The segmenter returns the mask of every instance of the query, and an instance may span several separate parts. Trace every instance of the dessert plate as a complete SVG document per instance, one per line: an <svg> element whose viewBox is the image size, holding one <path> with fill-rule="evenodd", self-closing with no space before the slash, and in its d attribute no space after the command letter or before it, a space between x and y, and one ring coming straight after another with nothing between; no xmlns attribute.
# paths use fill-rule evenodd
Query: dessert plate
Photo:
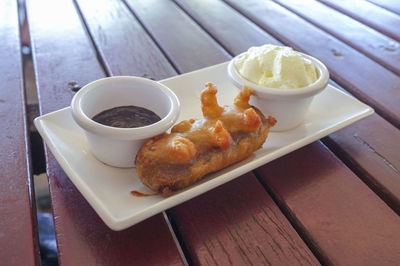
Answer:
<svg viewBox="0 0 400 266"><path fill-rule="evenodd" d="M266 142L261 149L256 151L250 158L214 173L208 175L199 182L166 198L158 195L143 197L132 196L130 192L134 190L143 193L153 193L140 182L134 168L128 169L117 168L106 165L95 159L90 150L82 129L74 121L69 107L35 118L35 124L39 132L55 157L72 182L107 225L114 230L121 230L133 225L147 218L212 189L260 166L319 139L352 123L373 113L373 109L347 94L329 85L324 91L315 97L303 123L299 126L292 130L283 132L271 132ZM222 105L232 104L238 91L229 80L226 69L228 62L160 81L175 91L181 102L181 114L178 121L185 119L202 117L200 105L200 93L206 82L213 82L218 88L217 98Z"/></svg>

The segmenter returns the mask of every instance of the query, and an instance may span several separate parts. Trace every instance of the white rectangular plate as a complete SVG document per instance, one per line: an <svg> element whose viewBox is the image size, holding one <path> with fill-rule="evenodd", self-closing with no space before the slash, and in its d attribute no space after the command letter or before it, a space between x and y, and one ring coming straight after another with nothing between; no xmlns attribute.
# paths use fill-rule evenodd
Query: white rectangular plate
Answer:
<svg viewBox="0 0 400 266"><path fill-rule="evenodd" d="M44 115L35 119L35 124L39 132L61 166L73 183L108 226L114 230L121 230L133 225L149 217L212 189L260 166L319 139L352 123L373 113L373 109L354 98L329 85L324 91L316 96L303 123L293 130L279 133L271 133L262 148L254 153L250 158L207 176L199 182L167 198L159 196L137 197L131 195L130 191L135 190L145 193L152 193L139 180L134 169L121 169L108 166L100 162L93 157L83 132L73 120L69 107L55 112ZM217 65L161 81L173 90L179 97L182 107L179 120L202 117L200 105L200 93L206 82L212 82L217 85L219 103L223 105L231 104L238 91L230 82L226 72L227 63Z"/></svg>

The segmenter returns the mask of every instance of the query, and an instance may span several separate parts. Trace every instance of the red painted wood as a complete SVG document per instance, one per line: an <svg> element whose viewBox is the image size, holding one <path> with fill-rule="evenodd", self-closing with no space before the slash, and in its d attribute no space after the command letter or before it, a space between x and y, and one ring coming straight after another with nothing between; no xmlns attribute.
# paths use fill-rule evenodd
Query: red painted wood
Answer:
<svg viewBox="0 0 400 266"><path fill-rule="evenodd" d="M332 149L357 170L364 181L368 183L371 187L399 213L400 213L400 131L389 124L377 115L373 115L351 126L334 133L329 136L328 146Z"/></svg>
<svg viewBox="0 0 400 266"><path fill-rule="evenodd" d="M296 224L303 229L308 237L331 263L335 265L392 265L397 263L400 259L400 217L395 213L373 192L325 148L318 143L314 143L262 167L258 170L264 183L271 188L287 210Z"/></svg>
<svg viewBox="0 0 400 266"><path fill-rule="evenodd" d="M280 45L280 42L243 16L235 11L226 4L218 0L208 1L205 4L204 1L176 0L177 2L182 8L232 55L236 55L248 50L249 46L259 46L268 43Z"/></svg>
<svg viewBox="0 0 400 266"><path fill-rule="evenodd" d="M369 2L360 0L335 1L333 0L318 0L325 4L338 10L343 13L348 15L377 30L399 41L400 41L400 16L393 13L383 8L377 6ZM394 44L387 48L389 49L398 48Z"/></svg>
<svg viewBox="0 0 400 266"><path fill-rule="evenodd" d="M61 170L52 154L48 154L48 164L49 184L52 189L51 198L53 203L54 219L59 250L59 259L62 265L91 265L95 264L106 265L183 265L181 258L176 248L171 235L162 214L159 214L123 231L113 231L107 227L78 191L77 191L63 171ZM66 202L61 205L61 201Z"/></svg>
<svg viewBox="0 0 400 266"><path fill-rule="evenodd" d="M178 234L182 237L194 265L309 265L318 265L318 262L270 197L262 187L253 174L249 173L241 177L192 200L172 209L169 214L177 226Z"/></svg>
<svg viewBox="0 0 400 266"><path fill-rule="evenodd" d="M22 64L18 19L17 2L10 0L0 1L0 49L0 128L1 149L0 158L0 260L2 265L37 265L39 260L37 243L35 207L33 192L32 176L29 167L29 150L28 129L26 119L25 98L24 94Z"/></svg>
<svg viewBox="0 0 400 266"><path fill-rule="evenodd" d="M385 121L377 116L377 118L373 120L366 120L359 122L359 124L346 128L349 130L357 130L362 133L363 136L368 136L369 141L373 142L375 147L387 157L390 161L398 162L398 155L392 154L399 149L391 149L390 146L400 141L396 136L398 131ZM397 175L392 175L391 183L386 180L385 174L380 168L382 167L382 158L374 156L368 155L368 151L365 155L368 159L364 158L365 149L365 145L360 145L359 141L356 144L353 140L354 136L347 134L341 134L339 139L344 143L340 146L346 149L348 143L351 143L351 149L354 149L349 157L349 160L355 161L354 164L363 169L364 173L370 173L371 182L376 182L382 184L376 191L386 191L386 189L392 190L391 185L396 182ZM373 133L376 130L371 130L372 125L374 127L379 127L381 135L390 135L390 138L377 138L377 134ZM225 41L222 38L218 41L223 45L229 41L227 37ZM216 5L211 5L209 8L214 10L214 14L217 12ZM199 12L199 7L191 9L191 13ZM207 20L213 21L214 17L210 15ZM382 141L372 141L373 138L379 139ZM358 126L361 122L364 126L361 128ZM192 0L189 4L193 5ZM186 1L185 6L189 5ZM388 170L386 165L385 172ZM394 130L385 130L391 128ZM200 18L198 21L202 21ZM362 153L362 156L358 155Z"/></svg>
<svg viewBox="0 0 400 266"><path fill-rule="evenodd" d="M162 215L158 215L132 228L119 232L111 231L100 219L69 180L52 155L47 149L47 167L54 217L60 265L107 265L182 264L181 258L168 227ZM75 81L82 86L92 80L104 77L104 73L100 64L97 59L95 51L78 15L74 4L70 0L56 1L47 0L45 1L27 1L27 8L33 45L32 49L39 93L40 106L42 114L69 105L73 93L68 86L68 82ZM112 68L112 73L118 72Z"/></svg>
<svg viewBox="0 0 400 266"><path fill-rule="evenodd" d="M229 262L274 262L315 262L304 244L254 177L250 174L171 210L172 220L189 255L190 262L198 263ZM378 249L371 242L376 241L378 245L390 230L397 230L395 216L386 205L318 142L292 160L310 166L310 158L318 158L322 163L313 167L316 175L300 174L299 182L327 180L327 184L312 186L304 185L304 191L316 196L312 198L303 195L303 191L286 190L286 186L292 187L291 183L282 182L279 190L274 187L275 195L281 197L282 190L285 197L282 204L286 204L295 218L299 213L301 219L295 221L300 232L306 234L306 238L324 262L357 261L364 253L363 248L355 252L356 258L349 258L350 249L366 246L367 258ZM123 232L109 231L71 184L52 156L48 153L50 183L56 216L56 226L63 234L57 234L59 243L63 243L61 264L73 264L77 261L83 264L113 264L134 258L133 264L155 263L159 264L180 263L176 250L172 249L164 223L156 216ZM236 40L211 29L211 25L194 18L221 43L222 47L215 42L203 59L197 56L189 62L186 56L180 57L178 51L191 43L189 34L179 28L187 26L173 21L174 16L189 20L178 8L169 2L160 4L166 11L161 15L145 8L154 6L145 2L134 2L141 6L131 7L161 49L161 54L150 44L149 57L162 62L153 69L154 73L163 73L165 62L164 53L180 72L198 68L211 62L215 51L224 53L223 47L230 47L229 51L238 51L246 46L246 41L231 45L226 44ZM106 11L99 9L93 14L88 2L80 0L78 4L104 64L110 73L123 73L133 58L121 56L121 63L111 55L119 50L120 44L116 40L122 37L109 29L103 31L101 16L106 16L105 22L117 25L123 32L124 28L145 33L138 28L117 23L136 23L134 18L127 13L125 7L117 2L107 6ZM64 84L71 76L84 80L85 75L103 76L101 67L92 54L77 62L77 66L88 64L88 73L74 73L60 78L61 63L52 65L52 73L57 77L52 80L44 70L51 59L63 62L61 54L52 59L42 55L35 59L43 97L57 103L53 105L42 101L42 108L57 107L59 103L50 94L50 84ZM82 50L94 54L90 41L72 11L62 5L62 10L71 18L68 22L74 29L69 36L84 43ZM247 24L254 39L248 41L249 45L266 37L256 26L222 3L216 4L209 2L210 6L222 6L223 13ZM299 176L299 172L283 163L272 173L289 172L282 180ZM328 217L330 213L339 214L332 220L333 232L312 221ZM166 241L161 243L162 248L154 255L154 246L159 247L159 243L142 246L137 242L154 243L154 238L148 239L148 231ZM391 248L384 251L373 262L388 262L397 256ZM36 39L36 48L40 54L40 47L50 43L54 46L63 44L63 35L57 41L51 40L41 43ZM368 211L375 211L381 218L374 217L363 226L359 226L359 216L366 220ZM161 29L168 30L162 23L176 27L174 32L169 30L169 38ZM388 224L388 228L377 234L378 223ZM69 104L70 96L64 92L60 102ZM198 43L214 43L202 33L203 38ZM307 199L296 205L296 194ZM360 233L359 229L370 229L371 235ZM115 18L119 14L125 14L129 20ZM336 206L330 203L330 199L336 199L340 204ZM194 23L189 23L187 27L199 30ZM130 38L126 37L127 46L132 48ZM335 245L339 245L339 254L334 254ZM396 245L398 240L388 240L389 244ZM170 40L179 40L176 48ZM210 12L209 22L213 20L211 14L219 15L215 12ZM326 178L326 172L333 173L330 179ZM80 55L80 50L67 53ZM350 247L348 254L341 246ZM353 91L363 90L363 87L356 87ZM262 244L272 241L272 246ZM127 49L129 55L136 53ZM348 202L353 204L346 210ZM197 53L203 55L200 47ZM339 72L348 69L342 67ZM263 177L269 177L262 171ZM230 57L225 53L225 60ZM317 200L327 199L321 203ZM111 13L114 18L108 18ZM224 249L229 255L224 254Z"/></svg>
<svg viewBox="0 0 400 266"><path fill-rule="evenodd" d="M131 75L147 77L157 80L165 78L176 74L176 72L140 24L127 8L122 1L112 0L113 1L99 0L95 3L90 0L78 0L77 3L83 15L89 30L104 63L109 73L113 75Z"/></svg>
<svg viewBox="0 0 400 266"><path fill-rule="evenodd" d="M244 2L236 0L229 0L229 3L241 12L250 18L261 27L272 34L281 41L286 44L311 55L323 61L329 69L332 78L339 84L348 90L359 98L375 108L378 113L397 127L400 127L400 95L398 92L400 84L400 77L390 72L379 64L373 61L364 55L300 18L288 10L273 2L268 2L257 0L252 0Z"/></svg>
<svg viewBox="0 0 400 266"><path fill-rule="evenodd" d="M264 39L266 44L268 41L266 35L257 30L257 26L247 21L227 5L219 1L208 1L206 5L202 0L196 1L188 1L180 0L179 3L195 20L214 35L223 46L229 46L231 51L240 52L245 47L256 45ZM366 146L359 141L355 141L353 134L334 134L336 142L340 143L340 148L335 148L342 158L359 171L364 176L368 176L370 180L369 184L381 184L374 190L378 192L384 191L386 201L394 203L394 206L399 206L398 199L400 195L395 188L396 180L400 180L397 175L389 170L391 181L387 181L388 178L386 172L382 174L382 169L387 169L382 167L382 158L378 156L371 156L372 154L366 150ZM400 143L400 139L396 130L389 123L375 115L375 119L369 118L347 128L344 132L348 130L367 137L371 142L378 131L380 135L388 135L388 138L376 138L380 141L374 141L373 146L380 154L384 154L386 160L393 162L394 166L398 161L398 157L393 148L393 143ZM218 30L228 28L233 32L244 32L248 36L242 39L240 35L236 34L224 34L224 30ZM342 149L346 150L351 146L352 153L344 153ZM217 21L219 26L217 30L212 21ZM370 130L371 125L380 130ZM363 157L368 155L368 160L364 160ZM235 21L230 28L231 21ZM241 20L248 23L240 23ZM337 83L332 85L338 87ZM231 17L235 18L238 20L231 19Z"/></svg>
<svg viewBox="0 0 400 266"><path fill-rule="evenodd" d="M256 240L248 239L243 240L234 237L220 236L223 240L223 245L227 249L212 248L207 244L202 244L204 239L215 239L214 231L207 230L209 220L216 220L217 215L226 210L222 206L226 208L236 208L236 204L230 205L231 200L224 200L217 203L216 197L211 197L209 208L198 208L185 205L177 208L185 214L177 214L176 207L171 210L172 223L179 228L187 228L186 225L199 226L197 232L190 230L179 231L182 236L183 245L190 248L188 260L197 263L227 263L231 262L236 264L269 262L290 264L297 263L318 263L314 257L290 225L253 175L249 175L241 179L246 180L246 189L239 185L243 191L237 191L239 186L223 186L220 191L232 196L249 192L253 195L257 195L257 201L251 197L242 197L236 200L241 201L243 208L236 209L236 214L241 217L235 220L246 219L247 230L235 230L243 238L248 234L260 236ZM208 62L212 63L215 59L214 54L222 49L219 45L207 46L207 52L200 58L196 57L189 61L184 57L171 57L171 61L176 65L185 65L181 69L187 71L201 67ZM193 42L191 34L182 34L182 27L189 31L196 31L196 27L192 28L191 24L181 24L175 28L175 35L171 33L169 37L174 40L177 35L182 43L176 46L160 45L164 50L165 54L170 55L176 53L177 46L185 50L184 44L188 45ZM248 209L252 208L260 212L259 206L263 204L268 207L263 209L267 216L277 217L275 221L280 229L273 227L280 232L272 237L268 229L270 226L264 215L261 220L256 220ZM136 13L144 25L155 25L160 16L151 16L144 2L135 2L135 11L141 11ZM161 5L165 11L162 17L164 21L173 21L175 16L180 16L177 7L170 4ZM153 38L163 44L165 36L159 30L152 30ZM209 37L203 39L202 35L197 35L196 42L207 44ZM264 247L264 241L270 241L277 244L280 248L268 246ZM201 200L193 199L191 204L204 206ZM192 210L196 210L196 216L192 214ZM253 245L256 251L249 250ZM201 221L197 217L204 217ZM224 227L223 222L219 226ZM205 248L209 250L204 253ZM226 57L224 61L230 59ZM217 238L217 242L222 240Z"/></svg>
<svg viewBox="0 0 400 266"><path fill-rule="evenodd" d="M397 40L390 38L379 32L323 4L313 0L303 1L293 1L289 2L281 0L276 0L283 6L332 35L365 54L383 66L389 69L395 73L400 75L400 44Z"/></svg>
<svg viewBox="0 0 400 266"><path fill-rule="evenodd" d="M166 54L179 73L192 71L204 67L227 61L230 58L226 51L219 46L216 42L195 23L175 4L171 1L156 1L138 0L127 0L126 2L135 13L146 28Z"/></svg>
<svg viewBox="0 0 400 266"><path fill-rule="evenodd" d="M349 130L356 130L364 136L368 136L368 140L374 143L374 146L382 152L383 152L386 157L396 162L398 156L392 153L397 149L392 149L387 145L391 145L396 141L400 143L400 140L396 136L399 132L392 126L381 118L376 115L374 120L366 119L353 126L346 128ZM385 176L380 169L382 166L382 159L369 155L365 151L365 146L353 141L354 137L348 134L341 134L338 139L344 143L339 146L346 149L348 143L351 143L351 149L354 149L350 156L348 156L349 160L354 160L354 164L363 169L364 173L371 173L371 182L377 182L383 184L375 190L379 191L385 191L385 189L390 188L391 184L396 182L395 180L396 176L393 176L392 183L385 182ZM207 22L216 20L221 9L216 1L208 1L206 6L201 5L201 1L179 1L180 5L184 7L194 18L208 30L212 32L212 26L209 26ZM335 250L330 246L320 246L319 242L315 243L313 238L310 241L315 244L315 249L317 250L321 249L322 257L332 261L337 260L340 255L334 257ZM226 36L217 33L213 34L223 46L231 42L231 47L235 45L236 41L232 41L236 37L231 37L231 41L226 34ZM381 129L380 134L385 135L390 134L390 138L381 139L381 141L373 141L374 137L376 138L376 134L369 128L373 125ZM337 223L338 228L342 226L342 230L346 230L351 231L351 225ZM321 155L314 151L309 151L309 155L318 158ZM229 20L228 11L223 8L226 20ZM223 28L228 26L221 23L221 18L219 21L219 27ZM328 252L328 257L325 253L325 248L331 248ZM368 159L367 161L358 154L365 155ZM253 40L250 38L247 40L250 46ZM363 186L363 189L367 190L368 188L361 183L358 185ZM340 194L340 187L331 187L335 190L338 189ZM352 235L350 231L348 234L349 239L351 239ZM376 196L372 201L380 201ZM235 31L236 24L230 30ZM374 230L378 230L380 228L375 226ZM321 230L316 227L311 230ZM313 193L318 193L317 188ZM254 37L255 41L257 41L258 37ZM360 124L364 125L364 127L360 128ZM349 240L348 244L352 245L351 241ZM276 172L283 167L277 168ZM394 129L391 132L388 128ZM339 168L344 168L342 164ZM184 235L189 234L185 231ZM322 211L328 211L326 208ZM388 212L389 208L385 207ZM208 14L207 18L204 14ZM301 161L300 156L299 157L299 161ZM355 219L353 216L351 219ZM192 207L194 209L198 208Z"/></svg>
<svg viewBox="0 0 400 266"><path fill-rule="evenodd" d="M368 0L368 1L373 3L384 8L389 10L398 14L400 14L400 2L396 0Z"/></svg>
<svg viewBox="0 0 400 266"><path fill-rule="evenodd" d="M73 85L82 86L98 78L104 77L104 72L96 58L96 54L91 43L86 34L78 17L74 6L71 1L65 0L56 2L48 0L44 1L28 0L27 3L28 21L31 35L32 49L32 54L35 72L41 115L70 105L70 102L74 94L72 90Z"/></svg>

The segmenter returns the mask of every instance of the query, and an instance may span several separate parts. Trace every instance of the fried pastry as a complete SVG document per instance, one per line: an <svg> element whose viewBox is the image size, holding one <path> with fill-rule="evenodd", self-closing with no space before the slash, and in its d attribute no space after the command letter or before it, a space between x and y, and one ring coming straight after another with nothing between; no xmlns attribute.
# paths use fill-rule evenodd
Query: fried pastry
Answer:
<svg viewBox="0 0 400 266"><path fill-rule="evenodd" d="M186 187L197 181L207 174L218 170L249 157L256 150L261 148L267 137L269 130L277 121L270 115L267 119L258 109L248 104L253 91L246 87L242 89L234 100L234 104L230 106L219 106L216 96L217 88L211 83L207 83L201 94L201 107L204 118L185 120L173 126L170 134L163 134L148 140L140 149L136 158L136 171L143 184L166 197L173 191Z"/></svg>

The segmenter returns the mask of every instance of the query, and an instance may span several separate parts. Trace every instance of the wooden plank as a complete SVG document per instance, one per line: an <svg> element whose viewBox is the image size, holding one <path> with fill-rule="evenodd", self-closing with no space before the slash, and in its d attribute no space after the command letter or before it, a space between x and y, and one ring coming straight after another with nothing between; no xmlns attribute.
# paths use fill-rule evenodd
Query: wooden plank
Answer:
<svg viewBox="0 0 400 266"><path fill-rule="evenodd" d="M136 19L121 1L116 1L98 0L95 5L92 0L78 0L77 3L84 16L84 19L92 38L108 72L113 75L130 75L141 76L158 80L177 74L169 63L157 46Z"/></svg>
<svg viewBox="0 0 400 266"><path fill-rule="evenodd" d="M395 164L400 164L400 158L394 150L400 150L400 146L392 146L400 142L400 135L396 129L383 121L378 116L374 116L375 119L370 118L329 137L337 145L329 146L342 156L354 169L358 169L358 171L365 181L387 202L399 213L400 211L400 173ZM366 53L380 63L387 66L386 61L390 60L390 67L394 72L399 73L400 67L400 46L398 42L391 39L384 39L375 32L357 23L345 16L333 11L314 1L292 1L290 5L286 2L278 0L282 5L303 17L339 38L344 40L351 45L363 51L370 50ZM357 5L357 12L359 15L359 7L363 4L347 1L340 1L336 4L343 3ZM365 10L365 17L371 17L372 10ZM369 4L370 9L377 8L373 4ZM378 137L380 135L386 135L384 139ZM375 130L370 130L372 124Z"/></svg>
<svg viewBox="0 0 400 266"><path fill-rule="evenodd" d="M394 162L398 162L398 155L396 155L396 149L391 149L389 146L396 142L400 142L397 131L394 127L377 115L361 121L356 124L345 129L356 132L372 145L387 158ZM384 191L394 183L396 184L395 175L391 181L384 182L385 176L380 169L383 165L387 168L383 171L388 171L388 165L382 164L383 160L370 152L366 153L366 159L359 155L365 153L366 145L354 140L354 136L341 132L331 135L340 143L340 147L346 150L349 142L349 159L354 161L353 163L361 168L366 169L364 174L369 172L373 178L378 179L372 182L380 182L385 188L378 188L377 191ZM178 3L207 30L211 30L212 25L207 21L215 21L220 9L221 4L217 1L207 1L206 5L202 6L201 1L182 1ZM353 181L365 191L369 191L371 197L364 200L367 205L370 200L372 205L379 205L389 213L391 212L389 208L383 204L381 200L370 192L368 188L358 180L341 180L342 183L337 185L333 184L330 185L331 193L336 195L338 201L342 198L341 190L343 186L353 186ZM312 238L305 236L312 244L314 249L321 257L323 262L337 262L342 254L335 255L334 247L319 242ZM350 231L357 229L358 223L348 224L345 221L341 226L340 221L336 221L338 230L347 230L347 234L348 239L335 239L342 241L348 245L353 245L352 239L356 239L355 247L359 247L358 233L354 234ZM314 178L324 178L323 172L327 167L334 171L344 171L349 174L352 173L335 159L336 163L328 165L324 164L320 166L313 165L311 169L317 168L320 174ZM234 50L235 36L230 39L228 35L214 33L219 42L224 46L231 42L231 50ZM325 152L323 146L317 143L312 150L308 149L307 155L316 158L325 158L321 154L320 150ZM274 167L275 171L280 171L285 168L285 173L294 177L298 177L298 169L288 170L285 163L279 163L279 167ZM389 139L381 138L376 138L376 134L371 130L371 126L382 129L378 131L383 135L389 135ZM325 211L329 211L329 208L317 208L314 213L314 217L318 217L318 211L321 210L322 217ZM304 214L306 212L303 208L309 208L302 205L293 211L295 216L298 211ZM226 21L229 21L229 11L223 8L223 13L226 17ZM222 24L223 19L219 19L219 28L227 27L228 23L226 25ZM317 195L319 187L315 187L309 191ZM303 153L295 158L301 164L302 158ZM252 45L253 38L247 38L248 46ZM181 225L187 230L191 230L192 225ZM379 225L375 225L372 229L376 231L380 230ZM307 228L311 231L316 230L318 233L319 227ZM230 30L234 31L237 27L235 22ZM300 225L297 229L301 232L304 228ZM357 201L362 207L365 204L361 201ZM280 196L281 190L277 190L276 194ZM375 236L372 236L368 243L372 242ZM330 153L328 157L329 160L333 158ZM255 43L260 38L254 37ZM342 201L342 205L347 204L347 201ZM328 249L328 254L325 254L324 249ZM340 212L340 208L332 211ZM357 219L357 217L351 217L348 219ZM345 199L347 200L352 196L350 195ZM264 171L259 173L264 176ZM338 241L334 244L341 245ZM380 262L385 261L382 257ZM343 261L349 259L347 256ZM207 18L203 14L208 14ZM246 31L243 27L241 31ZM357 179L353 175L352 179ZM347 216L352 216L349 212ZM191 207L196 210L199 208ZM363 218L367 219L366 214Z"/></svg>
<svg viewBox="0 0 400 266"><path fill-rule="evenodd" d="M363 180L376 193L396 212L400 215L400 160L398 150L400 150L400 134L397 128L396 128L377 114L373 115L332 134L323 139L323 142ZM330 84L344 91L345 90L338 85L330 80Z"/></svg>
<svg viewBox="0 0 400 266"><path fill-rule="evenodd" d="M60 265L91 265L95 264L108 265L113 264L126 265L134 263L141 265L146 264L182 264L181 258L165 220L162 215L158 215L132 228L119 232L111 231L100 219L69 180L56 161L52 154L46 150L47 166L51 196L55 221L55 226L59 255ZM66 0L54 2L50 0L40 1L27 1L30 31L33 45L32 49L39 93L40 106L42 114L55 110L68 105L73 95L68 83L75 82L81 86L93 80L104 77L104 71L97 59L95 50L83 26L72 1ZM113 73L118 72L113 69Z"/></svg>
<svg viewBox="0 0 400 266"><path fill-rule="evenodd" d="M400 43L394 39L390 38L379 32L374 30L367 26L329 7L314 0L302 1L293 1L289 2L281 0L277 0L278 3L310 22L354 48L365 54L383 66L400 75Z"/></svg>
<svg viewBox="0 0 400 266"><path fill-rule="evenodd" d="M127 3L162 49L179 72L187 72L226 61L229 57L226 51L219 46L216 42L195 23L175 4L171 1L126 0ZM201 56L198 55L201 51Z"/></svg>
<svg viewBox="0 0 400 266"><path fill-rule="evenodd" d="M235 11L226 4L218 0L208 1L206 5L201 1L193 1L177 0L176 2L199 24L228 51L232 56L247 51L250 45L253 46L258 46L269 43L278 45L282 44L280 42L243 16Z"/></svg>
<svg viewBox="0 0 400 266"><path fill-rule="evenodd" d="M400 179L396 172L392 171L390 165L397 166L399 158L392 147L394 143L400 143L400 137L395 128L375 114L374 118L369 118L361 121L340 132L357 132L357 134L368 140L368 145L365 145L365 141L359 141L351 134L345 134L339 133L331 135L337 145L334 147L329 144L352 169L358 169L359 174L369 179L368 184L376 184L376 186L372 186L376 192L385 195L381 195L394 209L399 209L399 201L400 195L397 189L400 185ZM208 1L206 5L201 1L190 1L178 0L179 4L201 25L215 37L222 46L229 46L231 51L239 53L250 46L270 42L269 35L259 31L257 27L225 4L219 1ZM237 34L225 34L225 30L218 30L219 29L230 28L230 32L244 32L245 36ZM380 141L374 141L377 132L382 135L387 135L387 138L376 138ZM375 153L370 150L366 149L370 145L380 153ZM218 28L214 26L214 20L219 26ZM378 130L370 130L372 125ZM384 164L385 160L391 162L390 164ZM378 154L384 155L384 161ZM325 139L332 144L329 137ZM334 86L339 87L337 84L333 83Z"/></svg>
<svg viewBox="0 0 400 266"><path fill-rule="evenodd" d="M59 166L52 154L48 154L48 174L52 177L49 181L50 187L54 189L51 194L53 205L53 210L55 217L55 223L59 253L59 260L61 265L129 265L133 264L142 265L183 265L181 258L177 250L162 214L154 216L134 226L122 231L113 231L105 225L79 192L73 186L68 178ZM59 202L63 200L68 202L62 205ZM55 187L59 190L55 192ZM64 198L67 194L68 199Z"/></svg>
<svg viewBox="0 0 400 266"><path fill-rule="evenodd" d="M0 264L9 265L37 265L39 261L39 252L37 244L36 222L34 196L31 172L29 166L29 144L24 92L20 37L19 31L17 2L10 0L0 1L0 46L0 118L0 136L1 140L0 167Z"/></svg>
<svg viewBox="0 0 400 266"><path fill-rule="evenodd" d="M343 129L330 135L326 142L331 149L356 170L361 178L375 191L400 215L400 134L399 130L384 121L382 118L375 114L349 127Z"/></svg>
<svg viewBox="0 0 400 266"><path fill-rule="evenodd" d="M311 265L318 265L319 263L297 234L276 205L259 183L251 172L229 183L213 190L197 198L172 209L169 214L177 224L178 234L185 242L187 251L192 259L191 263L197 265Z"/></svg>
<svg viewBox="0 0 400 266"><path fill-rule="evenodd" d="M41 114L45 114L70 105L70 102L74 94L73 87L78 88L98 78L104 77L104 72L96 57L96 53L87 36L75 11L74 5L67 0L56 3L52 1L43 1L27 0L27 8L32 47L32 53Z"/></svg>
<svg viewBox="0 0 400 266"><path fill-rule="evenodd" d="M84 208L80 206L82 204L74 204L74 202L70 202L72 203L69 205L70 212L73 213L75 212L78 213L82 210L79 209ZM67 182L67 180L68 179L64 178L65 180L58 178L57 181L57 183L55 183L51 186L63 187L65 185L60 184L60 182L61 180ZM62 172L60 173L49 173L54 176L62 176ZM78 254L74 254L73 253L74 257L80 256L83 257L83 251L81 254L81 252ZM52 169L56 171L58 168L50 165L48 169ZM64 260L68 265L68 263L73 261L72 259L71 261L67 260L64 256ZM87 221L88 219L90 222L93 218L88 217ZM56 164L54 160L48 160L55 164ZM77 205L78 207L75 208L79 210L77 210L76 211L74 207L71 207ZM95 238L93 242L100 240L96 238ZM72 237L79 237L79 235L76 235ZM79 196L77 200L78 201L80 201ZM75 249L74 250L75 252L79 252ZM98 223L95 223L95 225L98 225ZM58 236L59 238L64 236ZM96 217L98 216L95 216L93 213L94 217ZM196 62L195 60L192 61ZM303 245L304 247L304 242Z"/></svg>
<svg viewBox="0 0 400 266"><path fill-rule="evenodd" d="M235 182L231 185L224 185L215 192L208 193L202 197L214 204L205 204L204 200L198 198L191 200L188 204L173 208L168 212L175 227L180 236L181 243L185 248L189 263L214 263L219 264L231 263L235 264L250 263L263 263L300 264L305 263L312 264L319 263L285 218L253 175L247 175L240 180L245 180L246 187L241 183ZM171 57L171 61L176 65L186 65L180 68L188 71L202 66L208 62L213 63L215 53L223 48L215 44L207 47L207 52L203 54L201 49L196 52L202 55L190 59L183 57ZM142 10L136 13L144 25L157 25L154 21L158 21L159 17L146 12L152 8L152 2L135 2L135 10ZM183 23L175 25L174 32L168 36L173 40L179 38L183 50L185 45L194 44L190 34L182 34L182 27L189 31L196 31L197 26L192 29L192 24ZM238 238L222 233L216 236L214 231L207 230L211 222L220 219L224 219L218 225L226 230L237 230L232 234L238 234ZM161 45L166 37L159 30L152 30L154 39L160 41L160 46L167 55L175 53L176 46ZM180 16L175 6L168 4L164 6L159 2L165 11L162 17L163 21L171 21L176 16ZM237 204L232 204L233 197L247 193L255 197L240 197L235 199L241 202L242 207L238 209ZM225 223L226 218L233 218L226 213L234 209L238 219L230 220L230 224ZM232 229L238 220L243 220L244 229L240 228ZM201 43L207 43L209 38L204 38L199 35L195 41ZM267 206L262 208L262 214L255 219L251 211L260 212L260 206ZM248 234L259 237L255 239L244 236ZM202 242L212 238L212 244ZM270 245L265 245L263 241L270 241ZM217 247L212 245L218 245L219 241L224 242ZM224 197L218 196L223 190ZM272 226L271 221L278 224ZM195 209L196 215L191 215ZM278 231L278 233L271 232L271 230ZM224 61L230 58L226 57ZM255 248L254 252L251 247Z"/></svg>
<svg viewBox="0 0 400 266"><path fill-rule="evenodd" d="M80 224L86 222L84 221L80 221L79 225ZM62 186L64 185L61 183L60 183L58 184L57 185ZM56 185L55 183L53 186L57 186ZM78 211L75 212L79 213L79 209ZM187 221L182 221L183 223ZM97 241L100 241L98 238ZM65 180L67 180L66 177ZM93 238L93 239L97 240L94 238ZM103 252L105 253L104 250ZM62 181L64 181L63 179ZM71 203L73 203L72 201ZM82 211L81 209L80 211ZM95 242L94 240L93 242ZM85 229L86 231L86 228ZM100 255L101 257L101 254Z"/></svg>
<svg viewBox="0 0 400 266"><path fill-rule="evenodd" d="M361 181L335 157L327 149L321 148L320 143L314 143L264 166L258 170L262 182L275 193L277 199L287 211L293 222L305 231L307 237L330 263L334 265L394 265L400 260L400 218Z"/></svg>
<svg viewBox="0 0 400 266"><path fill-rule="evenodd" d="M398 92L400 81L400 77L389 71L369 58L307 22L286 9L273 2L269 2L266 6L265 1L257 0L249 0L245 4L238 0L228 0L230 4L264 29L286 44L315 57L323 61L329 69L332 79L355 95L359 98L375 108L378 113L397 127L400 127L400 95Z"/></svg>
<svg viewBox="0 0 400 266"><path fill-rule="evenodd" d="M389 10L398 14L400 14L400 2L396 0L368 0L368 1L373 3L384 8Z"/></svg>
<svg viewBox="0 0 400 266"><path fill-rule="evenodd" d="M338 10L343 13L348 15L377 30L399 41L400 41L400 16L393 13L385 9L375 5L369 2L360 0L337 1L329 0L318 0L325 4ZM391 50L399 47L391 44L387 49Z"/></svg>

